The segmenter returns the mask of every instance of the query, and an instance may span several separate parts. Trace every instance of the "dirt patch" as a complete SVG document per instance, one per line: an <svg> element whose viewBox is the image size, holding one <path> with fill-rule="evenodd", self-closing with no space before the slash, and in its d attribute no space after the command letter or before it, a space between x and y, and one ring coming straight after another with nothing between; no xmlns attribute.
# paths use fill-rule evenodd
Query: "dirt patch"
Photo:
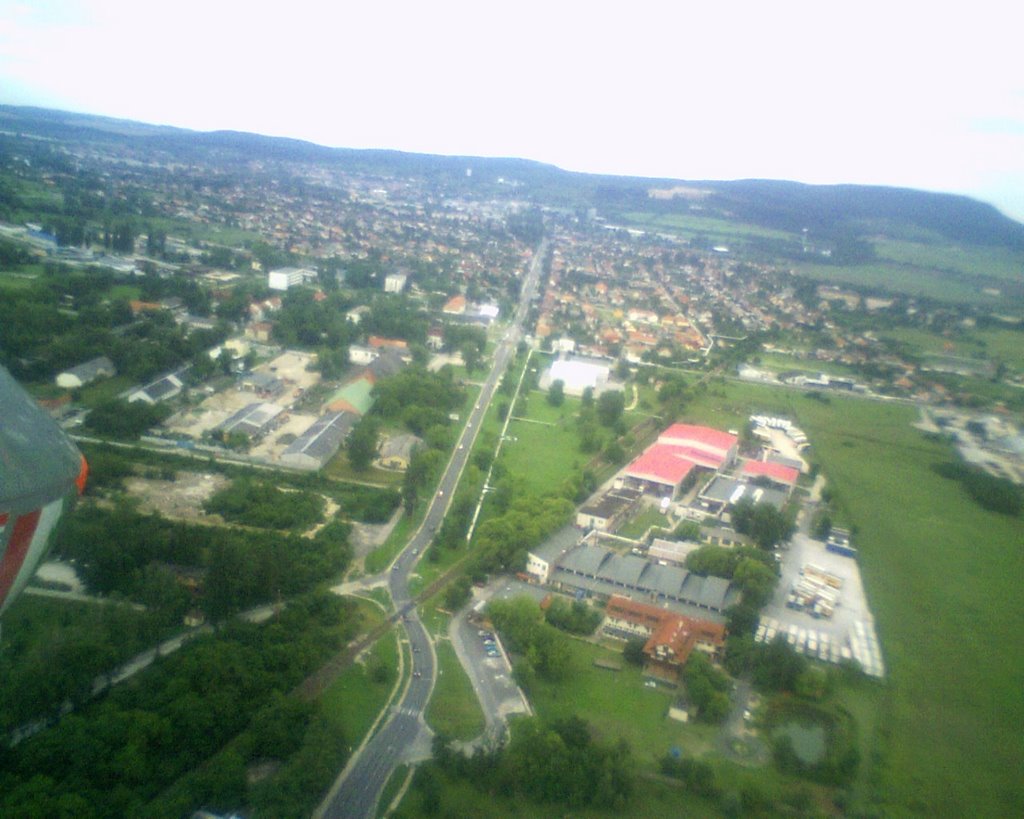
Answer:
<svg viewBox="0 0 1024 819"><path fill-rule="evenodd" d="M140 511L160 514L167 518L193 520L208 517L202 509L203 503L216 492L227 486L230 481L228 477L218 473L206 473L178 472L175 479L171 481L136 477L126 478L125 485L130 495L138 499Z"/></svg>

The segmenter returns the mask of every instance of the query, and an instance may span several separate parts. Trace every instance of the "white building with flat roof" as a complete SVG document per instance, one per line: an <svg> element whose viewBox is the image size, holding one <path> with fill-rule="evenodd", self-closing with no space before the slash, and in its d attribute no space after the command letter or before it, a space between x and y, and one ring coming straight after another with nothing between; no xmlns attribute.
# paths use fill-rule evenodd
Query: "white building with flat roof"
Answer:
<svg viewBox="0 0 1024 819"><path fill-rule="evenodd" d="M578 397L583 395L584 391L589 388L597 395L606 390L613 389L622 390L622 385L609 381L610 365L601 362L574 358L565 358L554 361L549 369L543 375L540 382L540 387L546 390L557 380L562 381L565 394Z"/></svg>
<svg viewBox="0 0 1024 819"><path fill-rule="evenodd" d="M280 291L285 291L294 286L299 286L309 282L314 282L318 279L316 271L306 268L286 267L270 271L268 275L268 288Z"/></svg>

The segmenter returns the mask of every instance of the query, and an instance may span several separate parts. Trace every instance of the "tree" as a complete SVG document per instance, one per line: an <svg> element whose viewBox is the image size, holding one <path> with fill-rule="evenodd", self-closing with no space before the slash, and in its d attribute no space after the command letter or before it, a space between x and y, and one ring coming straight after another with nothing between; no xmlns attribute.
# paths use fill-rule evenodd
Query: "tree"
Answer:
<svg viewBox="0 0 1024 819"><path fill-rule="evenodd" d="M623 650L623 658L628 662L634 665L641 666L644 664L646 658L643 649L646 644L646 640L642 637L633 637L628 639Z"/></svg>
<svg viewBox="0 0 1024 819"><path fill-rule="evenodd" d="M114 437L135 439L148 429L166 419L172 413L169 408L161 404L150 405L140 401L130 403L122 399L114 399L98 406L89 413L84 424L87 428L100 434Z"/></svg>
<svg viewBox="0 0 1024 819"><path fill-rule="evenodd" d="M377 451L379 440L379 422L371 416L363 416L354 426L347 441L346 446L350 463L353 469L360 472L368 469Z"/></svg>
<svg viewBox="0 0 1024 819"><path fill-rule="evenodd" d="M460 351L467 373L472 374L481 365L481 353L480 349L474 342L467 340L460 346Z"/></svg>
<svg viewBox="0 0 1024 819"><path fill-rule="evenodd" d="M828 538L832 528L832 521L828 511L823 509L818 511L815 515L812 526L812 533L814 537L820 540L824 540Z"/></svg>
<svg viewBox="0 0 1024 819"><path fill-rule="evenodd" d="M604 453L604 457L607 462L614 465L618 465L624 462L626 458L626 454L621 444L616 440L611 440L605 449Z"/></svg>
<svg viewBox="0 0 1024 819"><path fill-rule="evenodd" d="M472 586L469 576L463 575L448 586L444 594L445 607L448 611L455 612L468 602L472 595Z"/></svg>
<svg viewBox="0 0 1024 819"><path fill-rule="evenodd" d="M565 397L564 388L564 382L560 379L555 379L550 386L547 395L547 401L551 406L556 407L562 406Z"/></svg>
<svg viewBox="0 0 1024 819"><path fill-rule="evenodd" d="M768 502L755 503L745 497L734 505L732 513L732 522L737 531L752 537L762 549L771 549L791 536L795 528L794 520Z"/></svg>
<svg viewBox="0 0 1024 819"><path fill-rule="evenodd" d="M701 539L701 527L698 522L690 520L683 520L677 527L674 533L675 537L680 540L697 541L698 543Z"/></svg>
<svg viewBox="0 0 1024 819"><path fill-rule="evenodd" d="M611 427L615 425L623 415L625 403L623 393L616 390L610 390L601 394L597 401L596 407L597 413L597 417L601 424L607 427Z"/></svg>

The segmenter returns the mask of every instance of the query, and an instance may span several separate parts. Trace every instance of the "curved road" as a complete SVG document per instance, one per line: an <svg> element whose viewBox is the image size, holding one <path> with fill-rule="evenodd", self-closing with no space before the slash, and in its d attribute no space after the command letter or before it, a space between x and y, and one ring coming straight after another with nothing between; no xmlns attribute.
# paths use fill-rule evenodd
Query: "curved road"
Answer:
<svg viewBox="0 0 1024 819"><path fill-rule="evenodd" d="M424 742L429 732L422 717L434 685L436 666L432 643L417 614L408 586L409 575L440 527L469 456L483 417L521 337L522 327L538 282L548 241L543 239L536 250L521 289L520 302L512 322L495 351L493 365L446 468L420 527L392 565L388 583L394 605L403 618L398 621L406 631L412 654L412 676L398 701L392 705L385 724L351 759L318 815L351 819L374 816L381 792L396 766L403 761L403 755L419 739Z"/></svg>

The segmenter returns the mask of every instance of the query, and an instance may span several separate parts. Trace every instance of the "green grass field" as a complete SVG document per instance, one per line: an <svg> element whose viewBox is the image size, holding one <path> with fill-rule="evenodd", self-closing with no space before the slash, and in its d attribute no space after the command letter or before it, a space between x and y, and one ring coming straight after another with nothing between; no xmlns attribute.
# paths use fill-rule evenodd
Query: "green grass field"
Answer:
<svg viewBox="0 0 1024 819"><path fill-rule="evenodd" d="M106 295L111 301L124 300L132 300L141 298L141 287L129 284L118 284L111 287Z"/></svg>
<svg viewBox="0 0 1024 819"><path fill-rule="evenodd" d="M132 388L134 381L126 376L115 376L96 381L81 388L81 403L87 407L93 408L116 398L122 393Z"/></svg>
<svg viewBox="0 0 1024 819"><path fill-rule="evenodd" d="M725 241L750 238L795 239L795 234L735 221L706 217L678 214L657 215L637 212L623 214L623 219L630 224L655 230L672 232L690 238L697 235L703 235L713 239L720 239Z"/></svg>
<svg viewBox="0 0 1024 819"><path fill-rule="evenodd" d="M347 454L343 447L324 467L324 476L337 480L364 483L387 487L398 487L402 481L402 473L396 471L380 469L371 465L367 470L360 472L353 469L349 463Z"/></svg>
<svg viewBox="0 0 1024 819"><path fill-rule="evenodd" d="M1024 668L1024 650L1019 639L1024 619L1018 581L1024 576L1023 522L985 511L973 503L956 485L938 476L929 467L953 456L947 444L928 441L908 424L917 416L914 408L857 401L833 401L829 407L799 397L794 401L797 418L808 433L850 519L856 524L863 576L891 674L883 702L887 713L880 748L883 758L881 795L888 806L933 815L1008 816L1024 802L1020 773L1024 755L1018 727L1024 722L1024 700L1020 695L1020 669Z"/></svg>
<svg viewBox="0 0 1024 819"><path fill-rule="evenodd" d="M425 715L427 723L434 731L458 740L472 740L484 731L484 717L469 679L462 667L451 644L445 640L436 644L438 672L435 688Z"/></svg>
<svg viewBox="0 0 1024 819"><path fill-rule="evenodd" d="M650 689L644 686L642 673L639 668L628 666L617 672L593 666L594 659L622 660L620 652L572 639L569 643L572 659L571 683L548 683L538 679L530 693L531 702L539 715L549 719L558 719L576 714L591 723L598 734L606 740L627 739L639 764L645 769L653 769L658 759L674 747L680 747L687 755L701 755L710 751L718 732L716 727L684 724L668 718L667 713L673 695L665 688Z"/></svg>
<svg viewBox="0 0 1024 819"><path fill-rule="evenodd" d="M543 495L557 491L568 477L593 457L580 452L579 440L573 415L576 410L571 402L578 406L578 399L567 398L563 407L554 408L547 403L544 393L535 390L529 394L527 414L524 419L514 418L509 425L507 434L511 440L505 440L500 457L509 473L523 479L533 492Z"/></svg>
<svg viewBox="0 0 1024 819"><path fill-rule="evenodd" d="M634 539L642 537L651 526L664 527L669 527L669 519L654 507L647 507L624 525L618 532L621 536Z"/></svg>
<svg viewBox="0 0 1024 819"><path fill-rule="evenodd" d="M962 279L955 274L888 261L883 259L871 263L842 266L797 262L792 266L798 274L829 283L872 287L884 291L926 297L946 302L979 303L994 306L1001 302L998 297L985 294L977 283Z"/></svg>
<svg viewBox="0 0 1024 819"><path fill-rule="evenodd" d="M32 288L38 280L39 272L30 272L29 266L25 266L15 271L0 271L0 292L21 292Z"/></svg>
<svg viewBox="0 0 1024 819"><path fill-rule="evenodd" d="M898 327L878 333L881 339L890 339L901 344L912 354L919 356L933 354L1002 361L1015 370L1024 371L1024 333L1009 329L993 328L963 330L943 336L923 329Z"/></svg>
<svg viewBox="0 0 1024 819"><path fill-rule="evenodd" d="M900 239L871 239L878 257L898 263L973 276L980 276L1019 281L1024 267L1024 259L1021 254L1005 248L978 246L964 246L948 243L939 237L934 245Z"/></svg>
<svg viewBox="0 0 1024 819"><path fill-rule="evenodd" d="M395 633L391 631L378 640L369 651L369 661L382 662L389 670L390 676L386 682L380 683L370 679L366 665L357 663L342 673L320 698L319 705L322 713L342 726L352 747L356 747L369 730L385 705L394 684L397 665L397 639Z"/></svg>

